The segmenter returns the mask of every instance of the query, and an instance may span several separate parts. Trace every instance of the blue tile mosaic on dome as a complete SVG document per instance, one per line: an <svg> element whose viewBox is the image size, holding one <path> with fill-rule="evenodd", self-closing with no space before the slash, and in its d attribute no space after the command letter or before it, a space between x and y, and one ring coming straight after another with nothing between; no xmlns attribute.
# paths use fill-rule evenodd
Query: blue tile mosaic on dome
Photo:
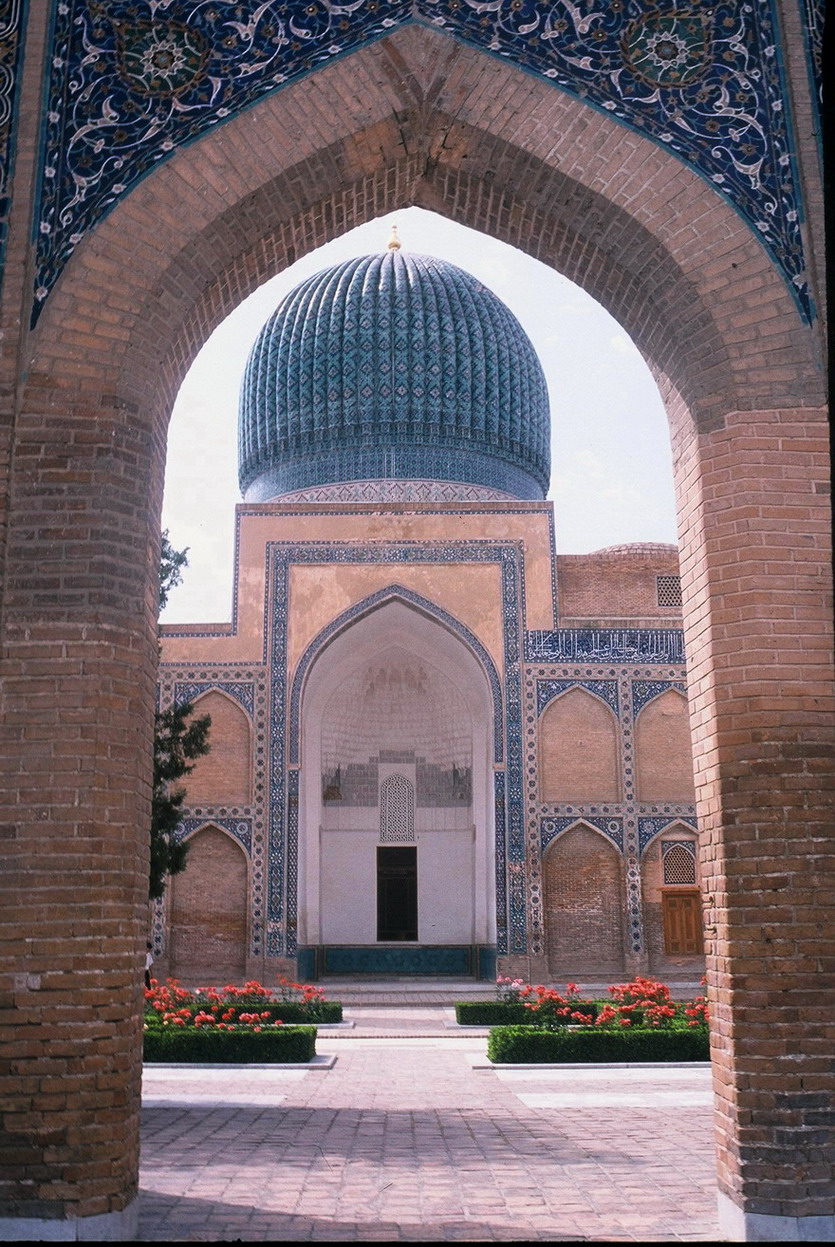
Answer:
<svg viewBox="0 0 835 1247"><path fill-rule="evenodd" d="M808 319L814 314L804 276L801 194L794 165L789 102L773 0L691 0L685 9L663 8L649 0L490 0L353 0L342 5L321 0L106 0L53 0L53 55L49 59L37 226L38 253L33 320L75 246L122 195L171 151L285 84L412 21L445 31L581 98L670 150L697 171L733 205L768 250Z"/></svg>
<svg viewBox="0 0 835 1247"><path fill-rule="evenodd" d="M517 542L496 543L475 541L441 542L401 541L366 545L330 542L285 543L272 541L267 544L269 596L272 612L269 640L269 660L272 673L270 700L270 743L269 884L266 945L269 956L294 955L297 951L298 829L299 774L295 765L289 765L290 719L287 684L287 635L290 612L289 574L292 564L431 564L496 563L501 571L504 643L505 769L495 777L497 928L497 953L525 953L527 946L526 884L524 826L521 661L522 630L520 616L524 595L521 545Z"/></svg>
<svg viewBox="0 0 835 1247"><path fill-rule="evenodd" d="M524 498L543 499L550 480L550 415L546 378L529 337L507 306L470 274L444 260L390 249L385 253L352 258L314 274L291 291L261 330L249 355L241 389L238 424L239 484L248 502L337 481L385 479L451 480L484 485Z"/></svg>

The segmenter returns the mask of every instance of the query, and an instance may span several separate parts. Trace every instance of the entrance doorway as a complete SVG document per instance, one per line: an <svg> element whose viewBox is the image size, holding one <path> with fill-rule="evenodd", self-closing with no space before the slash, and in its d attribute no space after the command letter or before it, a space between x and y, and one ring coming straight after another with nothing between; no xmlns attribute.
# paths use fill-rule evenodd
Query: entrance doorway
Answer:
<svg viewBox="0 0 835 1247"><path fill-rule="evenodd" d="M379 942L418 941L418 929L417 846L386 847L377 848L377 938Z"/></svg>

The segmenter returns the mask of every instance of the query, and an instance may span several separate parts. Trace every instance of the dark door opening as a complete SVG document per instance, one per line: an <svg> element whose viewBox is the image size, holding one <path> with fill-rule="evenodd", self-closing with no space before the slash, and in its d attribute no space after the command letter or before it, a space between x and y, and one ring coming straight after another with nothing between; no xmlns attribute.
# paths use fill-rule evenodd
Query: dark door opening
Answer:
<svg viewBox="0 0 835 1247"><path fill-rule="evenodd" d="M416 941L418 937L417 888L417 846L377 847L377 940L382 942L405 941Z"/></svg>

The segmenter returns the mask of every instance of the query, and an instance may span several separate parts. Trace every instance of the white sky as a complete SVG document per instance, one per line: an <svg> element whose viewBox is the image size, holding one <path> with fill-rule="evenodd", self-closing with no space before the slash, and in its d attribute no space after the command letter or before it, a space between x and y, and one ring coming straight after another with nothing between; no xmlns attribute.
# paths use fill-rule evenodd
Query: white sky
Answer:
<svg viewBox="0 0 835 1247"><path fill-rule="evenodd" d="M668 424L657 387L640 353L617 322L581 289L551 269L514 248L420 208L409 208L354 230L310 254L261 287L235 310L207 341L183 383L171 417L163 521L175 548L189 547L189 565L162 618L163 622L221 622L231 617L234 506L238 502L236 428L239 384L253 340L284 295L310 274L348 258L384 250L395 221L404 250L437 255L472 273L510 307L530 336L545 371L550 396L552 428L552 480L548 497L553 499L558 553L582 553L623 542L676 542L676 529Z"/></svg>

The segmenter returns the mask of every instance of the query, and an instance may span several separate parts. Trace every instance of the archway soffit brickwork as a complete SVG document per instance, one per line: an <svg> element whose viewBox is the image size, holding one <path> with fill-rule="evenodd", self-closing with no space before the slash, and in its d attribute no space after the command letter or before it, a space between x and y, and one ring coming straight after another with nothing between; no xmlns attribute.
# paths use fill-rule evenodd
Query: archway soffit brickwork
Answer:
<svg viewBox="0 0 835 1247"><path fill-rule="evenodd" d="M143 177L174 151L273 92L409 23L445 32L584 101L670 151L705 178L742 216L782 273L805 319L813 318L800 230L802 211L789 106L773 0L757 5L738 0L694 0L686 10L661 9L645 0L577 0L520 0L513 4L485 4L477 0L357 0L343 5L293 0L281 6L216 0L210 5L171 0L163 7L148 0L62 0L54 9L36 231L38 253L34 319L70 255L87 232Z"/></svg>

